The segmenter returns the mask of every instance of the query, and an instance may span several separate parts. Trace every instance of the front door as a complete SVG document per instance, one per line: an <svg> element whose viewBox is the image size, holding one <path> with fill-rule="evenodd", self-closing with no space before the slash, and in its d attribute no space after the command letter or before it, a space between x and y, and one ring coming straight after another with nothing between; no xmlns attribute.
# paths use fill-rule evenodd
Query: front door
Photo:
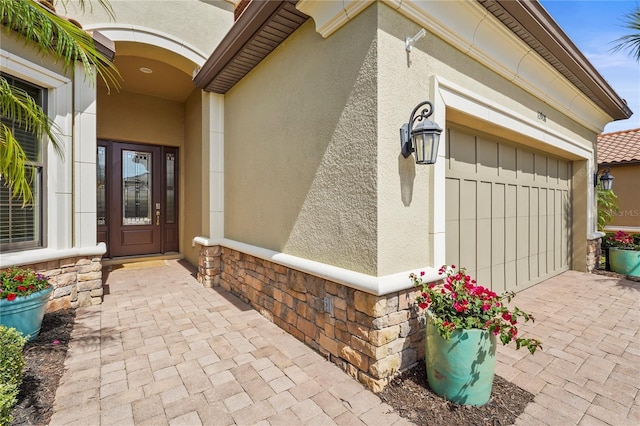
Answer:
<svg viewBox="0 0 640 426"><path fill-rule="evenodd" d="M163 253L178 250L177 193L177 148L106 141L99 141L97 161L98 181L97 199L98 221L98 240L107 243L107 257L115 257Z"/></svg>

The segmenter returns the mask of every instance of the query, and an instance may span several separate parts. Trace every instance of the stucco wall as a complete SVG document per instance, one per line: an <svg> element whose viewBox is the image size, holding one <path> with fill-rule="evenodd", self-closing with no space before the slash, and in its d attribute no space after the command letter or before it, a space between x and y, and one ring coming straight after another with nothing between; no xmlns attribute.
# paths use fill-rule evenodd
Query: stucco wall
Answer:
<svg viewBox="0 0 640 426"><path fill-rule="evenodd" d="M380 276L431 265L439 250L432 226L433 218L444 206L432 202L435 181L434 167L416 165L400 155L398 130L418 103L435 97L431 91L432 77L443 78L528 120L571 143L575 149L570 152L533 136L508 129L511 123L472 121L470 115L447 109L447 119L575 161L584 161L592 150L596 134L430 33L417 42L408 58L403 39L420 31L420 27L384 4L375 3L326 40L314 33L312 20L308 22L225 96L225 237L358 271ZM581 194L574 201L578 236L585 240L587 232L586 212L589 208L586 185L576 185ZM537 112L545 115L544 123Z"/></svg>
<svg viewBox="0 0 640 426"><path fill-rule="evenodd" d="M399 108L408 115L415 104L429 95L429 76L434 75L447 79L473 91L478 97L482 97L533 120L537 121L552 131L568 137L575 143L587 149L592 149L596 134L580 125L563 114L550 108L544 101L533 96L522 89L438 38L427 30L427 35L417 42L411 54L412 65L407 67L407 54L404 48L404 36L416 34L421 28L382 3L379 8L380 31L379 36L379 56L381 73L380 78L380 98L386 100L381 105L381 112L385 108L389 110ZM537 149L552 150L552 146L546 146L543 141L529 140L523 137L517 142L527 145L536 145ZM538 111L542 112L547 116L545 122L537 117ZM501 125L500 121L489 124ZM566 158L571 156L565 152Z"/></svg>
<svg viewBox="0 0 640 426"><path fill-rule="evenodd" d="M629 164L631 165L612 166L610 173L615 178L614 181L613 189L618 198L619 213L613 215L613 219L611 223L606 226L613 227L619 226L640 228L640 198L638 188L640 181L640 164Z"/></svg>
<svg viewBox="0 0 640 426"><path fill-rule="evenodd" d="M118 27L125 27L130 24L163 32L191 44L207 54L213 51L233 22L233 5L225 0L184 0L153 1L119 0L110 2L116 17ZM65 15L77 19L84 27L103 26L111 26L113 21L99 4L87 4L87 10L84 14L75 3L69 4L65 10L58 10Z"/></svg>
<svg viewBox="0 0 640 426"><path fill-rule="evenodd" d="M350 23L326 40L317 34L310 19L225 95L225 234L228 238L373 275L377 275L377 245L376 118L377 81L376 8L369 8Z"/></svg>
<svg viewBox="0 0 640 426"><path fill-rule="evenodd" d="M156 97L142 95L123 91L107 93L103 86L98 86L98 119L97 130L98 138L161 145L182 146L184 137L184 104Z"/></svg>
<svg viewBox="0 0 640 426"><path fill-rule="evenodd" d="M417 33L421 27L383 4L377 4L379 22L378 43L379 144L378 148L379 220L379 273L385 274L428 265L434 240L428 234L431 217L436 209L444 209L444 205L430 205L435 166L414 166L409 159L405 160L400 156L398 130L401 124L407 122L412 109L421 101L435 99L438 95L432 92L432 77L444 79L473 93L475 97L485 99L522 117L567 140L586 156L593 148L596 134L560 112L550 108L547 104L445 42L427 30L426 36L418 40L409 56L405 49L404 39ZM585 160L579 156L546 143L537 138L508 129L512 124L498 118L494 121L483 121L471 118L472 110L467 113L446 108L446 119L572 160ZM574 182L574 190L579 191L581 196L574 199L575 234L586 245L588 200L586 181ZM537 117L540 110L546 117L545 121ZM439 122L444 129L448 122Z"/></svg>

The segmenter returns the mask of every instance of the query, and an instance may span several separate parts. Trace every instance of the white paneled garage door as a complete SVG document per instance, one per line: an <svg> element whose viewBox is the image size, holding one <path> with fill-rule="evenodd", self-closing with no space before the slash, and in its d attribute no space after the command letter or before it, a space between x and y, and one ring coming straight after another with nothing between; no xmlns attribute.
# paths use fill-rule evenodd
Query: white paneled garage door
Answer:
<svg viewBox="0 0 640 426"><path fill-rule="evenodd" d="M449 128L447 142L446 191L446 259L448 264L466 267L468 272L477 279L478 283L499 292L506 290L517 291L568 269L570 256L571 180L571 162L525 147L472 134L467 130Z"/></svg>

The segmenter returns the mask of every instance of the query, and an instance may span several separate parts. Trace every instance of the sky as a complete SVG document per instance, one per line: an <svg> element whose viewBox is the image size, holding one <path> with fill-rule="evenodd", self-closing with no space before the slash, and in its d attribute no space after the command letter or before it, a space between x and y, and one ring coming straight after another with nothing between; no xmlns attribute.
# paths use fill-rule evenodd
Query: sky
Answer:
<svg viewBox="0 0 640 426"><path fill-rule="evenodd" d="M540 0L540 2L549 13L620 97L626 100L628 105L634 113L630 119L617 121L607 124L604 133L630 129L640 128L640 64L626 51L612 53L611 49L615 46L615 40L624 35L631 34L633 31L624 27L624 17L640 5L640 0Z"/></svg>

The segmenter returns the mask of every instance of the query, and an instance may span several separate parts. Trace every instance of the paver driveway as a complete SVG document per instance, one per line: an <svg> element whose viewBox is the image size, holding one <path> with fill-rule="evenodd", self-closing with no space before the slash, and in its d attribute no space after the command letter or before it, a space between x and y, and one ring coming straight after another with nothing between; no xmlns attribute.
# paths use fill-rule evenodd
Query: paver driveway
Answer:
<svg viewBox="0 0 640 426"><path fill-rule="evenodd" d="M535 315L537 321L531 327L528 323L521 330L543 340L543 351L532 356L509 347L499 347L496 370L497 374L534 394L535 399L518 419L517 424L526 425L538 424L557 425L640 425L640 282L569 271L521 292L512 302L520 308Z"/></svg>
<svg viewBox="0 0 640 426"><path fill-rule="evenodd" d="M66 370L57 393L51 425L143 424L156 425L240 424L395 425L409 424L376 396L332 364L243 303L222 290L204 288L195 281L192 270L175 260L154 268L114 270L105 276L107 293L101 306L79 309L65 365ZM531 357L522 352L499 346L497 373L537 395L516 423L526 425L595 424L640 425L640 339L640 283L569 271L522 292L515 300L520 308L536 315L537 322L522 329L544 340L544 350Z"/></svg>

